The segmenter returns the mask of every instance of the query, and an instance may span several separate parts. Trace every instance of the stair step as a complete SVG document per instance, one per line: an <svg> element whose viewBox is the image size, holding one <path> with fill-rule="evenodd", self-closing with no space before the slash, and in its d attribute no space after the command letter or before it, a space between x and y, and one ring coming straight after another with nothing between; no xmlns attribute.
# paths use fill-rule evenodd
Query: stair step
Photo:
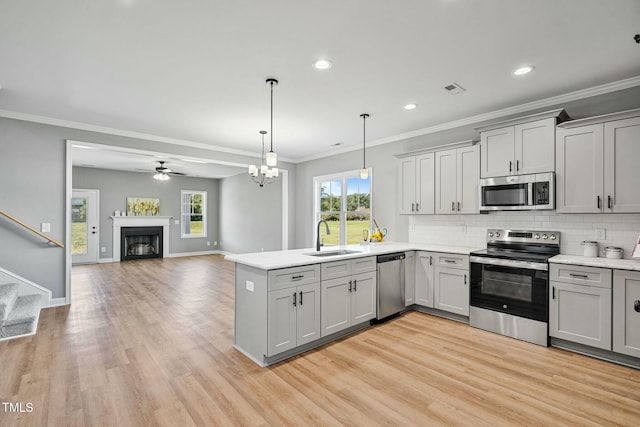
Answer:
<svg viewBox="0 0 640 427"><path fill-rule="evenodd" d="M9 283L0 285L0 324L7 319L14 306L16 301L18 297L18 291L19 285L15 283Z"/></svg>
<svg viewBox="0 0 640 427"><path fill-rule="evenodd" d="M3 324L3 328L22 323L34 322L39 316L41 305L41 295L35 294L33 295L26 295L18 297L12 310Z"/></svg>

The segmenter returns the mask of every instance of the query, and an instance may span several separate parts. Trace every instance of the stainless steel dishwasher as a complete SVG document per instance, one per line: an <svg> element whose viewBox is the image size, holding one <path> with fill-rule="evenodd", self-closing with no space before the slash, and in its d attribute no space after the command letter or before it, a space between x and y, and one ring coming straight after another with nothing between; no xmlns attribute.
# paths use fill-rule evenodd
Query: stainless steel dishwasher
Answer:
<svg viewBox="0 0 640 427"><path fill-rule="evenodd" d="M405 307L405 253L395 253L377 256L377 319L379 320L401 312Z"/></svg>

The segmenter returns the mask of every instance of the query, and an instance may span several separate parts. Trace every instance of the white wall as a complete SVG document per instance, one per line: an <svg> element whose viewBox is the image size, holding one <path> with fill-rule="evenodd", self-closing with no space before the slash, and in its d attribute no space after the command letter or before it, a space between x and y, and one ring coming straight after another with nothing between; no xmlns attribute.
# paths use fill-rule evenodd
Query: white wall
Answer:
<svg viewBox="0 0 640 427"><path fill-rule="evenodd" d="M409 241L413 243L426 243L484 248L486 244L486 233L488 228L520 230L544 230L561 232L561 254L582 255L581 241L586 240L599 241L601 253L605 246L616 246L624 248L624 258L630 258L633 246L640 234L640 214L557 214L553 211L534 212L494 212L478 215L429 215L409 217ZM595 229L606 229L606 239L596 239Z"/></svg>

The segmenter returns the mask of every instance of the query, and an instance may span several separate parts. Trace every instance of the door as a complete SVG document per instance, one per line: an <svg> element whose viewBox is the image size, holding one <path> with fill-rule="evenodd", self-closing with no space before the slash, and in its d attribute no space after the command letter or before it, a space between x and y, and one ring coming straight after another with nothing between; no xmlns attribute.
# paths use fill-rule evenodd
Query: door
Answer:
<svg viewBox="0 0 640 427"><path fill-rule="evenodd" d="M480 174L482 178L497 177L510 175L515 173L515 166L513 165L514 155L514 127L511 126L503 128L481 132L481 159Z"/></svg>
<svg viewBox="0 0 640 427"><path fill-rule="evenodd" d="M340 278L321 281L321 336L323 337L344 329L350 326L351 310L350 294L353 292L351 276Z"/></svg>
<svg viewBox="0 0 640 427"><path fill-rule="evenodd" d="M351 325L355 325L372 319L376 317L376 298L377 300L376 275L375 271L352 276L353 284L353 291L351 294Z"/></svg>
<svg viewBox="0 0 640 427"><path fill-rule="evenodd" d="M434 304L433 300L434 290L433 282L434 278L434 270L433 263L434 257L432 253L424 252L416 252L416 267L415 290L415 300L416 304L427 307L433 308Z"/></svg>
<svg viewBox="0 0 640 427"><path fill-rule="evenodd" d="M308 285L298 286L297 291L298 297L296 318L297 316L297 346L305 344L320 338L320 283L314 283Z"/></svg>
<svg viewBox="0 0 640 427"><path fill-rule="evenodd" d="M555 169L555 118L549 118L515 126L515 174L532 174L546 172L553 172Z"/></svg>
<svg viewBox="0 0 640 427"><path fill-rule="evenodd" d="M296 288L288 288L269 292L268 301L268 314L267 337L268 357L291 349L296 348L296 324L297 320L296 316L297 296Z"/></svg>
<svg viewBox="0 0 640 427"><path fill-rule="evenodd" d="M625 354L636 357L640 357L640 272L632 271L628 271L614 270L613 293L613 351L619 353Z"/></svg>
<svg viewBox="0 0 640 427"><path fill-rule="evenodd" d="M399 178L401 185L399 197L400 197L400 214L410 214L415 213L416 194L415 192L416 180L415 157L408 158L403 158L399 160Z"/></svg>
<svg viewBox="0 0 640 427"><path fill-rule="evenodd" d="M71 202L71 224L72 260L73 264L88 263L96 263L98 259L99 233L99 215L98 210L99 190L73 190Z"/></svg>
<svg viewBox="0 0 640 427"><path fill-rule="evenodd" d="M561 213L602 213L604 188L604 174L603 165L604 147L603 124L597 124L566 129L562 128L557 129L556 150L556 212Z"/></svg>
<svg viewBox="0 0 640 427"><path fill-rule="evenodd" d="M478 154L479 150L477 145L465 148L461 148L457 150L457 202L456 207L457 213L470 214L479 213L479 169Z"/></svg>
<svg viewBox="0 0 640 427"><path fill-rule="evenodd" d="M468 271L441 267L436 267L435 271L434 286L434 308L464 316L469 316L469 276Z"/></svg>
<svg viewBox="0 0 640 427"><path fill-rule="evenodd" d="M604 169L605 173L604 212L614 212L635 213L640 212L640 192L638 188L638 163L640 159L640 117L639 117L605 123L604 134Z"/></svg>
<svg viewBox="0 0 640 427"><path fill-rule="evenodd" d="M453 149L444 151L437 152L435 158L436 163L435 170L436 177L435 182L436 187L435 192L435 214L456 214L457 188L457 150Z"/></svg>
<svg viewBox="0 0 640 427"><path fill-rule="evenodd" d="M612 304L611 289L570 284L553 281L549 283L551 287L549 310L549 335L561 339L607 350L612 350L611 342Z"/></svg>
<svg viewBox="0 0 640 427"><path fill-rule="evenodd" d="M434 207L435 197L434 193L435 189L435 153L430 153L416 157L416 171L417 177L416 192L417 198L416 213L421 214L434 214Z"/></svg>

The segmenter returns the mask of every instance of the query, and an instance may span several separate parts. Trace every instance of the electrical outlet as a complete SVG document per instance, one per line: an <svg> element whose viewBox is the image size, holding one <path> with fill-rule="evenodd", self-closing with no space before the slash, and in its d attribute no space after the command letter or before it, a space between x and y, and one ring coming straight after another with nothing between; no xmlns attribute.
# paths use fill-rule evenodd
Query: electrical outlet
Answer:
<svg viewBox="0 0 640 427"><path fill-rule="evenodd" d="M49 223L41 223L41 232L46 233L51 231L51 224Z"/></svg>
<svg viewBox="0 0 640 427"><path fill-rule="evenodd" d="M214 241L214 246L217 246L218 245L218 241Z"/></svg>
<svg viewBox="0 0 640 427"><path fill-rule="evenodd" d="M207 248L208 247L210 246L210 242L208 240L206 243Z"/></svg>
<svg viewBox="0 0 640 427"><path fill-rule="evenodd" d="M594 238L597 240L605 240L606 238L606 229L602 228L598 229L595 229L595 233Z"/></svg>
<svg viewBox="0 0 640 427"><path fill-rule="evenodd" d="M466 224L462 224L460 228L462 233L466 233L467 231L467 226Z"/></svg>
<svg viewBox="0 0 640 427"><path fill-rule="evenodd" d="M179 220L175 220L174 223L175 225L179 225L180 223L180 221Z"/></svg>
<svg viewBox="0 0 640 427"><path fill-rule="evenodd" d="M246 290L252 292L254 292L254 282L247 280L246 283Z"/></svg>
<svg viewBox="0 0 640 427"><path fill-rule="evenodd" d="M106 253L106 247L101 247L101 253Z"/></svg>

